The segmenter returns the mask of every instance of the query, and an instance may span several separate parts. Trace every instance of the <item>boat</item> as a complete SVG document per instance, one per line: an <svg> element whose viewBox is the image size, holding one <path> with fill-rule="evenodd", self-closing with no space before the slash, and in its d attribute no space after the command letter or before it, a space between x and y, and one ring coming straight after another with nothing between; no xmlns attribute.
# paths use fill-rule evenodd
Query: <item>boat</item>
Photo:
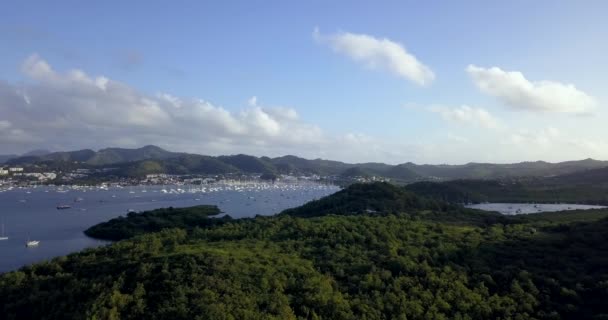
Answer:
<svg viewBox="0 0 608 320"><path fill-rule="evenodd" d="M69 205L58 205L56 208L59 210L69 209L72 207Z"/></svg>
<svg viewBox="0 0 608 320"><path fill-rule="evenodd" d="M39 245L40 241L34 240L28 240L26 243L26 247L34 247Z"/></svg>
<svg viewBox="0 0 608 320"><path fill-rule="evenodd" d="M8 240L8 238L5 234L4 225L4 223L2 223L1 228L0 240Z"/></svg>

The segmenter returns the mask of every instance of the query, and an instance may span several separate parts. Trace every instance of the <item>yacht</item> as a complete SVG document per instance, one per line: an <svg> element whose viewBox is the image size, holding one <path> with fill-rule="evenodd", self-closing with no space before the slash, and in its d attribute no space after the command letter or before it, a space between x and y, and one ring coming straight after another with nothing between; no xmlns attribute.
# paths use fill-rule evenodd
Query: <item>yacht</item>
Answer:
<svg viewBox="0 0 608 320"><path fill-rule="evenodd" d="M26 247L34 247L39 245L40 241L36 240L28 240L26 243Z"/></svg>

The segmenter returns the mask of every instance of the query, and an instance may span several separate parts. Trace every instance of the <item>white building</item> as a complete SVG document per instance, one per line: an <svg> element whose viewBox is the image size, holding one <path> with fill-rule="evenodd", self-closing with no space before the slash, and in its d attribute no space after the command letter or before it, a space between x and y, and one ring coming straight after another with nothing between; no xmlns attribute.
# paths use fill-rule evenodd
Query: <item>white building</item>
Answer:
<svg viewBox="0 0 608 320"><path fill-rule="evenodd" d="M23 176L37 178L35 179L42 180L44 179L44 175L40 173L23 173Z"/></svg>
<svg viewBox="0 0 608 320"><path fill-rule="evenodd" d="M166 178L169 176L166 174L147 174L146 177L148 179L162 178Z"/></svg>
<svg viewBox="0 0 608 320"><path fill-rule="evenodd" d="M32 177L38 179L39 181L43 181L55 179L57 175L55 174L57 173L50 172L47 172L43 173L17 173L14 175L22 175L28 177Z"/></svg>
<svg viewBox="0 0 608 320"><path fill-rule="evenodd" d="M4 175L8 175L9 173L9 171L3 168L0 168L0 176Z"/></svg>
<svg viewBox="0 0 608 320"><path fill-rule="evenodd" d="M21 167L11 167L10 169L9 167L9 172L23 172L23 168Z"/></svg>
<svg viewBox="0 0 608 320"><path fill-rule="evenodd" d="M46 172L42 174L44 175L46 179L52 180L56 178L57 176L57 174L53 172Z"/></svg>

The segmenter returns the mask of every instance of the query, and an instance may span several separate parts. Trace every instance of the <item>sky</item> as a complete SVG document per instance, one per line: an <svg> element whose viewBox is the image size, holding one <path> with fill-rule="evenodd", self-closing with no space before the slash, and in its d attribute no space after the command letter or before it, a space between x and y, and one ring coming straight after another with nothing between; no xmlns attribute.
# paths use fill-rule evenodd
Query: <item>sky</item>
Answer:
<svg viewBox="0 0 608 320"><path fill-rule="evenodd" d="M455 164L474 162L564 161L591 158L608 160L608 121L606 84L608 48L608 2L604 1L298 1L5 1L0 12L0 154L23 153L37 148L55 151L117 147L133 148L153 144L170 150L212 155L245 153L260 156L292 155L355 162Z"/></svg>

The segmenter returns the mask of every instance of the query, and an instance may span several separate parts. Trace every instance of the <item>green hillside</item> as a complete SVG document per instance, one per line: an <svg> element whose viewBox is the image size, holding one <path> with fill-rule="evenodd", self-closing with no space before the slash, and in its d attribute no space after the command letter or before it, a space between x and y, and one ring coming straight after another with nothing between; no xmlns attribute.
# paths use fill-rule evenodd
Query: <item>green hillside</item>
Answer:
<svg viewBox="0 0 608 320"><path fill-rule="evenodd" d="M285 210L281 214L301 217L322 216L330 214L343 215L353 215L367 213L392 213L423 210L441 210L445 209L445 204L417 196L416 194L406 191L402 188L388 183L379 182L373 183L354 184L330 196L318 200L312 201L300 207Z"/></svg>
<svg viewBox="0 0 608 320"><path fill-rule="evenodd" d="M514 164L494 164L472 163L461 165L418 165L411 163L392 165L377 163L352 164L321 159L309 160L293 156L286 156L275 158L249 156L244 154L214 157L201 155L170 152L155 146L147 146L137 149L106 148L98 151L84 150L69 152L60 152L22 157L9 160L8 165L34 164L33 170L69 172L80 168L93 169L111 166L112 170L99 172L75 182L92 183L127 177L142 177L147 174L162 173L181 175L197 174L220 175L245 174L258 174L266 176L275 176L279 174L317 174L331 179L334 183L345 186L355 182L360 178L376 178L387 179L394 183L407 185L405 189L430 199L454 203L503 202L559 202L597 204L608 205L608 169L605 162L590 159L558 163L536 162L526 162Z"/></svg>
<svg viewBox="0 0 608 320"><path fill-rule="evenodd" d="M228 215L221 218L213 218L222 212L215 206L202 205L188 208L165 208L139 213L132 212L128 213L126 217L120 217L112 219L106 222L95 225L84 231L87 235L91 237L109 240L120 240L134 237L142 234L160 231L164 229L173 228L191 229L197 227L206 227L232 220Z"/></svg>
<svg viewBox="0 0 608 320"><path fill-rule="evenodd" d="M223 156L217 157L218 160L225 163L230 165L236 168L242 172L249 173L272 173L276 171L276 169L271 163L266 160L252 156L241 154L237 155L229 156Z"/></svg>
<svg viewBox="0 0 608 320"><path fill-rule="evenodd" d="M345 178L346 178L369 177L373 175L371 172L362 168L357 166L358 167L355 167L349 168L340 173L340 177Z"/></svg>
<svg viewBox="0 0 608 320"><path fill-rule="evenodd" d="M473 179L480 180L525 178L530 177L551 179L552 177L571 174L575 175L581 172L608 167L608 162L589 159L578 161L571 161L559 163L535 162L527 162L512 164L469 163L462 165L418 165L410 162L397 165L391 165L380 163L367 163L351 164L338 161L319 159L310 160L290 155L275 158L250 156L242 154L216 157L167 151L156 146L146 146L138 149L108 148L95 151L86 149L77 151L24 156L5 160L10 165L36 165L40 168L73 170L78 168L115 167L123 169L112 174L119 175L142 175L148 173L157 173L160 167L165 173L178 174L220 174L225 173L264 174L315 174L323 176L334 176L344 180L345 184L351 183L350 178L375 176L390 179L395 182L404 184L424 180L441 181L463 179ZM146 166L140 164L147 161L148 165L152 161L158 164L157 166Z"/></svg>
<svg viewBox="0 0 608 320"><path fill-rule="evenodd" d="M235 220L192 228L186 220L177 218L165 225L187 223L186 227L139 235L101 248L91 249L0 275L0 312L5 319L374 319L599 319L608 316L608 290L608 221L596 214L585 222L528 221L524 219L486 225L447 223L405 213L381 214L335 215L302 218L286 215ZM146 220L172 216L167 211L139 215L147 226ZM191 215L186 210L175 213L180 216Z"/></svg>
<svg viewBox="0 0 608 320"><path fill-rule="evenodd" d="M425 197L455 203L508 202L519 203L523 202L550 203L578 203L608 205L608 178L606 169L595 169L574 174L545 178L508 179L498 180L455 180L443 182L420 182L407 185L405 189Z"/></svg>

